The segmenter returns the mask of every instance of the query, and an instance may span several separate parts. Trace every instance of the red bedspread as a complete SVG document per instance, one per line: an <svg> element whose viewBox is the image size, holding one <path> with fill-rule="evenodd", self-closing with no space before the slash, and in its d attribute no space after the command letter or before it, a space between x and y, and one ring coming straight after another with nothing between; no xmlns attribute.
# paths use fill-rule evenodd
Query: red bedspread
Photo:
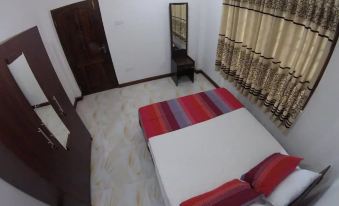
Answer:
<svg viewBox="0 0 339 206"><path fill-rule="evenodd" d="M145 106L139 109L139 116L140 124L144 132L145 137L147 140L155 136L163 134L183 128L192 125L211 119L218 116L235 110L243 107L243 105L228 91L224 88L219 88L209 91L195 94L174 99Z"/></svg>

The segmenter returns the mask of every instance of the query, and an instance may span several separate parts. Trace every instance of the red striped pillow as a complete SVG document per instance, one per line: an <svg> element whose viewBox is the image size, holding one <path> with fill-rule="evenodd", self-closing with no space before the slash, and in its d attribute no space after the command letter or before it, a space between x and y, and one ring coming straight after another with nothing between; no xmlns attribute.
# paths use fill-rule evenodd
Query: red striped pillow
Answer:
<svg viewBox="0 0 339 206"><path fill-rule="evenodd" d="M263 193L266 197L270 195L277 186L288 176L295 170L302 160L302 158L285 155L279 153L275 153L268 157L248 172L243 175L241 179L251 184L255 191L260 192L258 193Z"/></svg>
<svg viewBox="0 0 339 206"><path fill-rule="evenodd" d="M248 205L257 201L261 199L262 195L253 190L248 183L235 179L211 191L198 196L192 198L180 204L180 206L233 206Z"/></svg>

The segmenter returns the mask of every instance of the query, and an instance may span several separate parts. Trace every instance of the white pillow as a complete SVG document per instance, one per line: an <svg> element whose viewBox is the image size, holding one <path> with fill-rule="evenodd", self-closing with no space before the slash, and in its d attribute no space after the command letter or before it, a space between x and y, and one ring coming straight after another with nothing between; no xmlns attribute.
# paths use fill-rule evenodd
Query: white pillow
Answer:
<svg viewBox="0 0 339 206"><path fill-rule="evenodd" d="M320 176L320 174L307 170L301 169L297 169L287 177L284 181L280 183L277 187L267 199L272 205L277 206L287 206L299 196L311 185L314 180Z"/></svg>

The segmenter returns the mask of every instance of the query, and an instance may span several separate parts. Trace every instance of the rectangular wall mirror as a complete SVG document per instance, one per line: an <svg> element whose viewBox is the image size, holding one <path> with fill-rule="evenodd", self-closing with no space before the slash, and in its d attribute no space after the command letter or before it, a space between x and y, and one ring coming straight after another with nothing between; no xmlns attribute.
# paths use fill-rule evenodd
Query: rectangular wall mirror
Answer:
<svg viewBox="0 0 339 206"><path fill-rule="evenodd" d="M183 50L187 52L188 40L188 3L171 3L170 6L171 35L172 45L172 51Z"/></svg>

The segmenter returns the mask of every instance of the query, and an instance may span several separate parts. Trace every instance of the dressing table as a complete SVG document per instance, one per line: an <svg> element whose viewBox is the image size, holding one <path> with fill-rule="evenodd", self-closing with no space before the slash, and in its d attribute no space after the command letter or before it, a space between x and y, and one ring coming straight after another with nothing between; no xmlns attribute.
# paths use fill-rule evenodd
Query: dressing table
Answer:
<svg viewBox="0 0 339 206"><path fill-rule="evenodd" d="M171 69L172 79L178 87L178 82L181 76L188 76L192 82L194 82L195 62L187 53L188 47L188 3L171 3L169 6L170 14L171 48Z"/></svg>

